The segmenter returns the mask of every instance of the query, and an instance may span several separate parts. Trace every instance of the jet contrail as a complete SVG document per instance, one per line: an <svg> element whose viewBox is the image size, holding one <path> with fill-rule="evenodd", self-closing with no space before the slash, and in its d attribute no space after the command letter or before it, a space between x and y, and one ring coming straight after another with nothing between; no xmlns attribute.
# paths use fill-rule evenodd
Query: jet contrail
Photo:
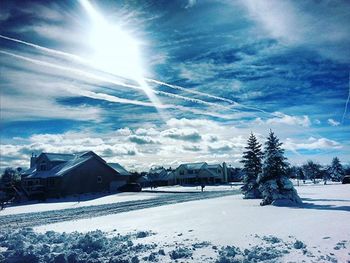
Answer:
<svg viewBox="0 0 350 263"><path fill-rule="evenodd" d="M82 58L76 55L58 50L53 49L44 47L40 45L34 44L30 42L25 41L9 37L0 34L0 38L1 38L18 43L32 47L45 52L57 55L59 55L71 58L78 61L82 62L87 61Z"/></svg>
<svg viewBox="0 0 350 263"><path fill-rule="evenodd" d="M74 89L77 91L72 93L82 96L100 100L123 104L130 104L148 107L157 107L161 109L175 109L177 110L190 112L195 114L202 115L224 119L232 120L232 116L228 116L211 112L201 111L202 110L193 109L179 105L165 104L154 105L154 103L148 102L139 101L135 100L131 100L122 98L112 95L101 93L91 92L93 91L80 90Z"/></svg>
<svg viewBox="0 0 350 263"><path fill-rule="evenodd" d="M218 118L225 119L232 119L232 116L210 112L193 109L184 106L169 104L155 104L150 102L146 102L134 100L130 100L107 94L80 90L75 93L83 96L112 102L126 104L130 104L149 107L157 107L163 109L175 109L183 111L191 112L195 114L205 115ZM120 85L125 85L122 83L120 83L97 76L96 75L72 68L58 65L52 63L30 58L12 53L6 51L0 50L0 53L30 62L38 65L51 67L71 72L80 75L101 81L105 82L109 82L113 84ZM126 84L125 87L138 87L136 86L130 85Z"/></svg>
<svg viewBox="0 0 350 263"><path fill-rule="evenodd" d="M214 99L226 102L236 107L240 107L261 112L269 115L276 116L272 113L270 113L258 108L244 105L229 99L213 95L206 93L188 89L186 88L156 80L147 78L144 78L145 81L169 87L173 89L180 90L185 92L194 94ZM0 38L1 38L18 43L32 47L55 55L64 56L76 60L76 61L87 65L96 69L90 61L87 60L77 55L61 51L54 49L44 47L39 45L13 38L5 36L0 34ZM196 102L204 104L211 103L212 107L214 104L218 107L223 107L223 105L213 103L195 98ZM190 101L194 102L192 98L187 97L178 95L180 96L178 98L184 99ZM128 87L132 87L127 84L123 85L120 83L117 85ZM163 95L167 95L172 96L171 93L162 92ZM124 78L123 76L119 76L115 74L108 73L109 74ZM102 71L104 73L107 73L107 72ZM99 68L97 70L101 71Z"/></svg>
<svg viewBox="0 0 350 263"><path fill-rule="evenodd" d="M347 111L348 105L350 98L350 71L349 74L349 84L348 82L349 88L348 95L345 106L344 111L342 118L342 123L343 125L344 121Z"/></svg>
<svg viewBox="0 0 350 263"><path fill-rule="evenodd" d="M144 87L124 83L108 78L102 77L95 74L86 72L72 67L63 66L49 62L44 61L35 59L5 51L1 50L0 49L0 53L4 54L36 64L44 66L47 66L66 71L96 80L113 84L142 91L144 91ZM149 91L156 94L170 97L180 99L191 102L208 106L216 107L226 109L230 109L222 105L208 102L193 98L191 98L171 93L149 89ZM159 105L160 103L156 104Z"/></svg>
<svg viewBox="0 0 350 263"><path fill-rule="evenodd" d="M276 116L275 114L267 112L261 109L255 107L249 106L247 106L229 99L217 96L212 95L207 93L200 92L195 90L192 90L176 85L169 84L164 82L152 79L146 78L145 79L146 81L160 85L169 87L175 89L180 90L185 92L194 94L206 97L211 98L222 101L226 102L236 107L241 107L261 112L269 115Z"/></svg>

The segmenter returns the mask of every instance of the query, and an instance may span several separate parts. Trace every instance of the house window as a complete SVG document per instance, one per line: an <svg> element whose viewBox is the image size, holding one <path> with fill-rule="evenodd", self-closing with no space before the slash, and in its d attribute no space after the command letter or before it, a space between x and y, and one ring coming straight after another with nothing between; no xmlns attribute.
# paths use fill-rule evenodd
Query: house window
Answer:
<svg viewBox="0 0 350 263"><path fill-rule="evenodd" d="M44 161L41 163L40 164L39 170L43 171L47 170L47 166L45 161Z"/></svg>
<svg viewBox="0 0 350 263"><path fill-rule="evenodd" d="M184 171L182 169L180 172L180 175L184 175Z"/></svg>
<svg viewBox="0 0 350 263"><path fill-rule="evenodd" d="M188 170L189 175L190 174L193 174L195 172L192 170Z"/></svg>
<svg viewBox="0 0 350 263"><path fill-rule="evenodd" d="M102 183L102 176L98 176L97 179L97 183Z"/></svg>

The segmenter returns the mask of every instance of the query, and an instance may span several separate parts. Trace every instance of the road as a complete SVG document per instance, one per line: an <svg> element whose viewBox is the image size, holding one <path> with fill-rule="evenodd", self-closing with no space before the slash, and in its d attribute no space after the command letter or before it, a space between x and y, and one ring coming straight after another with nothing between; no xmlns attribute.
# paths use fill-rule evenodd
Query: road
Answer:
<svg viewBox="0 0 350 263"><path fill-rule="evenodd" d="M152 199L129 201L111 204L98 205L50 211L1 216L0 221L1 228L6 229L14 229L26 227L31 227L65 221L96 217L101 216L126 212L136 210L160 206L186 202L205 199L216 198L226 196L239 194L240 190L231 190L227 191L216 191L184 193L164 193L157 193L160 195Z"/></svg>

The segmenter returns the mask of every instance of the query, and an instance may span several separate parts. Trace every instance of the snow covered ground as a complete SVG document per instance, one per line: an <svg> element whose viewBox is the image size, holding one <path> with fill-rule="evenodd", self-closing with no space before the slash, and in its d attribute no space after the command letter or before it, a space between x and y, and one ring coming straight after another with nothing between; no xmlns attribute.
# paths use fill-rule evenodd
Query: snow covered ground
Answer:
<svg viewBox="0 0 350 263"><path fill-rule="evenodd" d="M198 186L185 186L175 185L173 186L165 186L154 188L143 188L143 191L162 192L200 192L202 187ZM223 185L209 185L205 186L204 191L228 191L233 189L237 190L238 189L242 186L242 183L229 183L231 184Z"/></svg>
<svg viewBox="0 0 350 263"><path fill-rule="evenodd" d="M117 203L129 201L142 200L153 198L157 195L153 193L142 192L140 193L122 193L105 195L101 194L86 194L79 196L72 196L67 198L53 199L49 199L45 202L41 202L39 203L35 201L23 203L19 204L21 205L10 206L5 209L0 211L0 216L17 214L33 212L40 212L56 210L76 208L82 207L99 205Z"/></svg>
<svg viewBox="0 0 350 263"><path fill-rule="evenodd" d="M35 232L28 231L0 234L0 251L2 246L5 254L22 255L34 252L42 258L47 255L50 259L60 256L67 259L73 252L83 261L91 257L91 248L96 248L93 256L101 261L122 262L171 262L175 260L183 262L252 262L350 262L350 185L333 184L329 185L317 184L301 184L297 189L304 202L303 207L289 207L259 206L260 200L243 200L241 195L230 195L216 198L185 202L140 209L127 212L38 226L34 228ZM195 187L165 187L155 189L159 191L185 192L198 191ZM187 196L192 194L180 193L168 196ZM228 190L225 185L213 189ZM12 252L10 248L14 249L18 247L23 250ZM47 231L57 231L47 235L42 235ZM206 191L210 192L212 187L205 187ZM141 193L145 194L154 194L169 195L159 193ZM18 242L18 237L25 242ZM104 232L88 232L98 230ZM62 217L66 216L62 211Z"/></svg>

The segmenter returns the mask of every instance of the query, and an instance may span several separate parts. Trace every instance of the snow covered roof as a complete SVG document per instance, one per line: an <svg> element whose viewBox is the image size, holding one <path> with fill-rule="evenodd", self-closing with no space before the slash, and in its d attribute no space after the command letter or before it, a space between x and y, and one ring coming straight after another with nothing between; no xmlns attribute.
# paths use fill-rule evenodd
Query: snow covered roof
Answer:
<svg viewBox="0 0 350 263"><path fill-rule="evenodd" d="M74 156L73 159L55 166L52 169L43 171L38 171L35 166L34 170L33 168L32 168L26 171L24 174L28 174L29 175L24 178L45 178L62 176L69 171L85 162L90 159L94 157L90 156Z"/></svg>
<svg viewBox="0 0 350 263"><path fill-rule="evenodd" d="M42 153L42 154L46 155L46 156L49 160L53 162L56 161L63 161L65 162L70 160L76 156L73 154L68 154L52 153Z"/></svg>
<svg viewBox="0 0 350 263"><path fill-rule="evenodd" d="M208 164L206 168L211 169L216 169L221 168L221 165L219 164Z"/></svg>
<svg viewBox="0 0 350 263"><path fill-rule="evenodd" d="M129 176L131 174L128 171L119 164L117 163L106 163L121 175Z"/></svg>
<svg viewBox="0 0 350 263"><path fill-rule="evenodd" d="M106 164L105 160L104 160L93 152L89 151L87 152L83 152L72 154L47 153L40 154L40 156L44 155L48 158L50 162L61 162L60 164L56 165L50 170L37 170L35 166L23 172L24 178L44 178L62 176L66 173L78 166L89 160L93 158L97 159ZM130 175L122 166L117 163L114 163L107 166L117 172L121 175Z"/></svg>

